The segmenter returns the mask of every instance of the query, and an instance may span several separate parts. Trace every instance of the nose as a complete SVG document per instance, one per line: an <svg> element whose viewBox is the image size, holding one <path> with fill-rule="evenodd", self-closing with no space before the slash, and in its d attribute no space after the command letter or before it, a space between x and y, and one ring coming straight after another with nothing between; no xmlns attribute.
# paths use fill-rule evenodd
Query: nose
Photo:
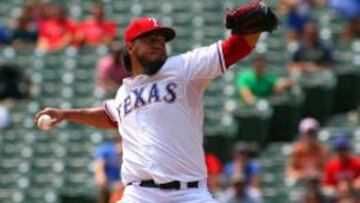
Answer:
<svg viewBox="0 0 360 203"><path fill-rule="evenodd" d="M165 39L162 35L158 34L156 35L154 35L151 41L153 42L151 43L165 43Z"/></svg>
<svg viewBox="0 0 360 203"><path fill-rule="evenodd" d="M156 38L152 41L153 47L157 48L161 48L165 46L165 41L164 37L160 36L162 37L158 37Z"/></svg>

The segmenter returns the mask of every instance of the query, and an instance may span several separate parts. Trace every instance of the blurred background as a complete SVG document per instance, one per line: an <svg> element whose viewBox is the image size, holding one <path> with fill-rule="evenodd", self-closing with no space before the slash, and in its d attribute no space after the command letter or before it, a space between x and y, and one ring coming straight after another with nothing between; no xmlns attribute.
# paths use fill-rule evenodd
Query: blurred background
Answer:
<svg viewBox="0 0 360 203"><path fill-rule="evenodd" d="M229 203L350 202L358 202L360 187L360 124L360 7L360 1L354 0L265 0L280 15L282 23L281 28L273 33L263 33L254 52L212 83L204 95L205 113L204 127L206 158L209 176L209 189L220 202ZM230 33L224 29L224 18L226 11L249 2L249 0L189 0L175 1L155 0L151 1L131 0L70 0L66 1L34 0L2 0L0 4L0 203L47 203L114 202L121 198L123 186L119 183L121 178L118 172L121 161L121 143L116 132L100 130L65 122L48 132L40 132L33 123L33 115L44 107L76 108L98 106L106 99L113 97L123 78L129 76L122 63L123 29L136 16L148 16L157 18L165 25L174 27L178 36L167 45L169 55L175 55L226 38Z"/></svg>

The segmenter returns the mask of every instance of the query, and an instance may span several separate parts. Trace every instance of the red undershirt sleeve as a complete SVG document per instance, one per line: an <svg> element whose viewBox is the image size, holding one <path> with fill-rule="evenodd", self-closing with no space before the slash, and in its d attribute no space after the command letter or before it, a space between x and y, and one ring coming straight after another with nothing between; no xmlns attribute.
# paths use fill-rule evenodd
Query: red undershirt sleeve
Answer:
<svg viewBox="0 0 360 203"><path fill-rule="evenodd" d="M232 65L238 62L246 56L252 51L254 47L249 46L245 39L241 36L232 34L234 35L230 35L227 39L223 41L221 45L224 58L225 62L226 69L227 69Z"/></svg>

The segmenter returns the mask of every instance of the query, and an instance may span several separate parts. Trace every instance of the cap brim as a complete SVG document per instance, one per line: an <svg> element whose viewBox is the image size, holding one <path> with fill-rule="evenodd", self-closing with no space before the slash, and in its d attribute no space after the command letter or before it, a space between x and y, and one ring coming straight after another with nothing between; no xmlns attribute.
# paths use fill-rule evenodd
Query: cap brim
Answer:
<svg viewBox="0 0 360 203"><path fill-rule="evenodd" d="M175 38L176 34L175 30L171 28L167 27L163 27L155 30L158 31L159 31L164 35L165 39L166 42L170 41Z"/></svg>
<svg viewBox="0 0 360 203"><path fill-rule="evenodd" d="M165 38L166 43L167 42L170 41L175 38L176 34L175 30L171 28L167 27L161 27L154 29L150 31L146 32L142 34L135 38L138 38L142 36L155 31L159 31Z"/></svg>

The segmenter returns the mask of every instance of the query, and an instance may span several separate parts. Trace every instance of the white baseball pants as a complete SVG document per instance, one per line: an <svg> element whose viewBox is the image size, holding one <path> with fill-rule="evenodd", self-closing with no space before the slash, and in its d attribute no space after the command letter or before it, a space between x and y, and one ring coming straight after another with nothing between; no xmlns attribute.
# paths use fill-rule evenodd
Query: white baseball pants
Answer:
<svg viewBox="0 0 360 203"><path fill-rule="evenodd" d="M130 185L125 188L124 195L122 199L117 203L218 203L212 196L208 191L206 187L194 188L185 189L177 190L161 190L157 188L151 188L143 187L136 185Z"/></svg>

